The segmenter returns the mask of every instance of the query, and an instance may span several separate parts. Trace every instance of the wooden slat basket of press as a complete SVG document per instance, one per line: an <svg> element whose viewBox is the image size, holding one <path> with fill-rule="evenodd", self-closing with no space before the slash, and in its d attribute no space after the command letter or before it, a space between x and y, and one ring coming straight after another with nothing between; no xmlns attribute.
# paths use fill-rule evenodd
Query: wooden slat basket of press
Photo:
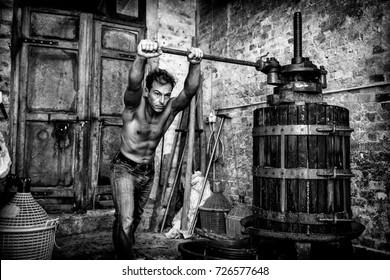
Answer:
<svg viewBox="0 0 390 280"><path fill-rule="evenodd" d="M253 146L253 174L254 178L253 195L253 213L261 224L253 226L265 229L294 233L313 234L325 234L332 233L333 227L327 225L337 222L346 221L345 226L350 226L351 212L351 186L350 179L353 175L350 169L350 135L353 130L349 126L349 113L347 109L322 103L306 103L304 104L285 104L257 109L254 111Z"/></svg>

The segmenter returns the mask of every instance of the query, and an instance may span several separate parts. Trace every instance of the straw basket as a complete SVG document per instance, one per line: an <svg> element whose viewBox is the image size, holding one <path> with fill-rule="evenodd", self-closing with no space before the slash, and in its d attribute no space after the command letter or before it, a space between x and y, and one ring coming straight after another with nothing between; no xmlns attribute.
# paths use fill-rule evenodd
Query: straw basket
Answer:
<svg viewBox="0 0 390 280"><path fill-rule="evenodd" d="M53 249L55 241L55 235L56 227L58 223L58 219L50 219L45 211L34 199L31 193L21 193L17 192L11 202L4 207L0 212L0 253L1 259L51 259Z"/></svg>

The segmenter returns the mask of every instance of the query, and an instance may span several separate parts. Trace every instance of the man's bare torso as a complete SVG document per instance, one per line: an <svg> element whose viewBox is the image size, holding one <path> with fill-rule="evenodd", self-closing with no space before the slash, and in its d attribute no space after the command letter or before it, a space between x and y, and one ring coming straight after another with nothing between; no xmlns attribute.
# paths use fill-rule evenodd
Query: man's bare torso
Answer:
<svg viewBox="0 0 390 280"><path fill-rule="evenodd" d="M137 47L137 55L133 63L129 73L129 84L124 96L125 108L123 114L123 126L121 136L121 145L120 150L124 156L135 162L147 164L153 162L156 149L161 139L174 119L177 113L188 107L193 97L196 93L200 80L200 63L204 54L199 48L191 48L186 58L190 62L188 74L184 82L184 87L177 97L170 98L175 82L173 77L165 70L156 68L157 71L149 73L143 86L144 76L144 70L146 59L160 56L162 52L157 42L145 39L140 41Z"/></svg>
<svg viewBox="0 0 390 280"><path fill-rule="evenodd" d="M138 163L151 163L154 159L156 149L162 137L174 119L174 117L171 113L171 100L165 108L160 114L156 114L153 118L147 119L145 112L145 107L148 106L144 97L142 97L139 106L135 108L125 108L123 114L123 124L121 136L121 145L120 150L126 157Z"/></svg>

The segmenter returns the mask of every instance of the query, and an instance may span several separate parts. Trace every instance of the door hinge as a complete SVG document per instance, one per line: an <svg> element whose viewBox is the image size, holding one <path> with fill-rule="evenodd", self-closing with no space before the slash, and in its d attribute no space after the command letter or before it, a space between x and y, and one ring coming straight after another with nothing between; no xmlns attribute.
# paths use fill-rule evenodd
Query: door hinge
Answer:
<svg viewBox="0 0 390 280"><path fill-rule="evenodd" d="M27 43L39 44L46 45L58 45L58 41L44 40L38 39L24 38L23 37L22 42Z"/></svg>

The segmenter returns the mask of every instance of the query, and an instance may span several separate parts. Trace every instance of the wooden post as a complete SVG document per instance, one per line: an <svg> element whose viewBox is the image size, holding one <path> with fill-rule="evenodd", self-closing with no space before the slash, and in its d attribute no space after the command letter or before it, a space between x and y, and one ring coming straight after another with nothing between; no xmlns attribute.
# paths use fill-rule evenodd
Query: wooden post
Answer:
<svg viewBox="0 0 390 280"><path fill-rule="evenodd" d="M194 152L195 132L196 108L196 102L197 94L192 98L190 106L190 112L188 128L188 148L187 153L186 172L184 190L183 206L181 220L181 230L187 230L188 214L190 206L191 186L191 179L193 171L193 156ZM196 39L194 36L192 39L192 46L196 46ZM197 95L198 94L201 87L199 84ZM200 84L201 79L199 79Z"/></svg>
<svg viewBox="0 0 390 280"><path fill-rule="evenodd" d="M200 81L200 85L197 94L197 119L198 127L200 131L199 135L200 157L200 163L199 166L203 176L206 171L207 160L206 151L206 136L204 128L203 113L203 92L202 88L203 82L203 77L201 74ZM192 43L198 45L199 32L200 12L200 6L199 1L196 1L195 27L195 37Z"/></svg>
<svg viewBox="0 0 390 280"><path fill-rule="evenodd" d="M165 172L164 180L162 184L162 190L157 192L158 196L156 196L156 199L151 219L149 230L153 232L157 232L161 219L160 213L164 206L163 203L166 191L167 186L168 186L170 174L172 169L173 162L176 149L180 132L176 132L174 138L171 153L170 153L167 165L167 169ZM183 120L183 111L180 115L180 120L178 126L179 127L180 127ZM163 175L164 174L160 173L160 183L163 176ZM161 226L161 232L163 229L163 223ZM166 209L165 212L167 211Z"/></svg>
<svg viewBox="0 0 390 280"><path fill-rule="evenodd" d="M174 138L170 155L167 166L167 168L164 179L163 184L162 195L162 199L161 199L163 202L165 195L167 186L168 186L170 174L172 169L173 162L175 155L180 132L176 132ZM180 127L183 119L182 116L183 116L183 112L181 112L180 115L180 120L178 126L179 127Z"/></svg>
<svg viewBox="0 0 390 280"><path fill-rule="evenodd" d="M160 233L162 233L164 229L165 224L168 214L171 202L176 189L177 183L179 179L181 171L181 169L184 157L184 153L182 153L182 154L179 165L178 166L177 171L172 188L171 192L170 193L166 208L162 222L161 227Z"/></svg>
<svg viewBox="0 0 390 280"><path fill-rule="evenodd" d="M206 169L206 137L204 129L203 114L203 94L202 87L200 86L198 91L197 98L197 117L198 127L200 131L199 136L200 156L200 170L204 176ZM203 81L203 77L201 77L201 81Z"/></svg>
<svg viewBox="0 0 390 280"><path fill-rule="evenodd" d="M161 209L162 191L162 186L161 188L162 183L163 171L162 173L163 167L162 169L164 162L164 153L163 155L164 147L164 141L165 137L163 135L161 146L161 150L160 167L158 176L158 180L156 192L155 202L152 214L150 223L149 230L153 232L157 232L158 231L158 227L161 221L160 213Z"/></svg>
<svg viewBox="0 0 390 280"><path fill-rule="evenodd" d="M186 174L185 179L183 205L181 221L181 230L187 230L187 225L188 219L187 215L189 211L190 203L191 186L192 168L192 163L194 147L195 133L195 118L196 100L197 99L193 98L190 105L190 112L188 140L188 147L186 167Z"/></svg>
<svg viewBox="0 0 390 280"><path fill-rule="evenodd" d="M187 133L186 129L188 126L189 116L189 112L190 108L188 106L182 113L180 126L178 132L180 132L179 136L178 151L177 159L174 164L175 164L176 174L181 174L181 167L182 166L178 167L179 163L179 160L182 158L186 148L187 144ZM173 186L172 187L173 192L172 194L171 203L176 205L177 199L178 190L180 189L181 181L182 180L177 180ZM167 218L166 219L166 224L169 224L173 219L176 213L176 208L171 206L168 210Z"/></svg>
<svg viewBox="0 0 390 280"><path fill-rule="evenodd" d="M169 179L172 168L178 141L179 139L179 134L182 132L177 131L175 134L170 155L168 160L167 167L165 171L164 181L162 181L162 187L161 191L158 190L154 207L151 219L149 230L153 232L157 232L159 225L161 221L160 213L163 207L164 207L163 203L165 196L166 191L169 181ZM186 110L180 113L180 119L177 128L181 128L186 121L184 119L187 114ZM160 182L163 175L160 172ZM176 183L176 179L173 187L174 188ZM161 231L164 229L162 224ZM180 156L179 154L178 161Z"/></svg>

